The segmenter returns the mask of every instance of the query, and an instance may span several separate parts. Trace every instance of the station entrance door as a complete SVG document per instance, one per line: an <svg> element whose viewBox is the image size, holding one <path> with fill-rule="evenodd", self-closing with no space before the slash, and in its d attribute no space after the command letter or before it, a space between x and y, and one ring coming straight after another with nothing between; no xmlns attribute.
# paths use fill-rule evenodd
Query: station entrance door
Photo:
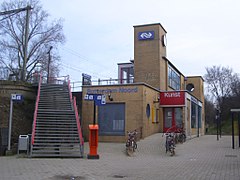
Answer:
<svg viewBox="0 0 240 180"><path fill-rule="evenodd" d="M173 130L178 128L182 128L183 126L183 115L182 108L180 107L173 107L175 108L170 107L168 108L164 108L164 124L163 131L166 132L169 130Z"/></svg>

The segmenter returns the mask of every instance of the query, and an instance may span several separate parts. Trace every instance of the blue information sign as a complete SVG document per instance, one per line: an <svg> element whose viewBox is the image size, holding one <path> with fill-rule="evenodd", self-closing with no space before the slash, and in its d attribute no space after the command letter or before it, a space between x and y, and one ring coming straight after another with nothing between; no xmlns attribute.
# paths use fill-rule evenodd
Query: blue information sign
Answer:
<svg viewBox="0 0 240 180"><path fill-rule="evenodd" d="M11 94L11 100L14 101L23 101L23 96L20 94Z"/></svg>
<svg viewBox="0 0 240 180"><path fill-rule="evenodd" d="M94 101L97 106L104 105L106 104L106 95L98 94L86 94L84 98L84 100L93 101Z"/></svg>
<svg viewBox="0 0 240 180"><path fill-rule="evenodd" d="M153 40L154 38L154 31L145 31L143 32L139 32L138 35L138 40Z"/></svg>

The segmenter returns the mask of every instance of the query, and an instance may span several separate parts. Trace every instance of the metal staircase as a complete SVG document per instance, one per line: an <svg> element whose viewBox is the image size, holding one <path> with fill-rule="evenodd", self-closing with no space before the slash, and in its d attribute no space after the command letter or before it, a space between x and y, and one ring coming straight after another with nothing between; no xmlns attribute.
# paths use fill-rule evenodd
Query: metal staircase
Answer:
<svg viewBox="0 0 240 180"><path fill-rule="evenodd" d="M83 141L80 124L78 117L75 98L73 101L72 99L70 89L67 83L61 84L39 84L39 95L38 99L36 103L35 118L33 125L32 139L31 146L31 157L83 157Z"/></svg>

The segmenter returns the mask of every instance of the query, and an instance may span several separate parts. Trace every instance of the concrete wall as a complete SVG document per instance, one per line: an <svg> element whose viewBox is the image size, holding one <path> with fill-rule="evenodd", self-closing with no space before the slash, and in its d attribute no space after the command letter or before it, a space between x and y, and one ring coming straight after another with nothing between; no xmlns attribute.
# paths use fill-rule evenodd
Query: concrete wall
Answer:
<svg viewBox="0 0 240 180"><path fill-rule="evenodd" d="M1 97L5 97L10 98L10 95L13 94L22 94L25 99L35 99L36 95L37 87L34 87L30 84L20 82L12 81L8 81L0 80L0 95Z"/></svg>
<svg viewBox="0 0 240 180"><path fill-rule="evenodd" d="M16 145L14 146L18 141L18 136L31 133L32 128L33 116L35 105L36 92L36 88L31 86L30 84L20 83L22 82L6 81L0 81L0 146L5 144L7 140L7 137L3 137L2 135L3 131L7 130L8 131L9 122L10 106L10 102L11 94L19 94L23 95L24 101L22 102L14 102L13 104L12 125L12 144L13 148L17 149ZM4 153L0 153L1 155Z"/></svg>

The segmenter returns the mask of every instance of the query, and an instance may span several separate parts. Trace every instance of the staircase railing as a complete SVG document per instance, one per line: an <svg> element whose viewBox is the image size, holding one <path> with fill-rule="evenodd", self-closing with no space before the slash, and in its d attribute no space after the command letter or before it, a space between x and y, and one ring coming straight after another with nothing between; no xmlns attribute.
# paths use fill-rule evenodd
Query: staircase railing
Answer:
<svg viewBox="0 0 240 180"><path fill-rule="evenodd" d="M35 106L34 117L33 125L32 130L31 142L33 146L34 143L35 136L36 126L36 121L37 117L38 107L40 96L40 92L42 81L42 76L40 73L39 77L38 90Z"/></svg>
<svg viewBox="0 0 240 180"><path fill-rule="evenodd" d="M75 117L77 125L78 133L80 140L80 144L83 145L84 143L83 137L82 135L81 126L80 124L78 112L76 102L76 97L73 98L72 96L71 89L70 81L68 78L68 85L70 100L72 102L75 113Z"/></svg>
<svg viewBox="0 0 240 180"><path fill-rule="evenodd" d="M68 87L70 100L72 103L73 98L72 100L71 86L70 83L70 79L68 79Z"/></svg>
<svg viewBox="0 0 240 180"><path fill-rule="evenodd" d="M77 124L78 132L80 140L81 145L85 144L84 143L84 142L81 129L81 125L80 124L78 112L76 102L76 97L74 97L73 100L73 102L75 114Z"/></svg>

